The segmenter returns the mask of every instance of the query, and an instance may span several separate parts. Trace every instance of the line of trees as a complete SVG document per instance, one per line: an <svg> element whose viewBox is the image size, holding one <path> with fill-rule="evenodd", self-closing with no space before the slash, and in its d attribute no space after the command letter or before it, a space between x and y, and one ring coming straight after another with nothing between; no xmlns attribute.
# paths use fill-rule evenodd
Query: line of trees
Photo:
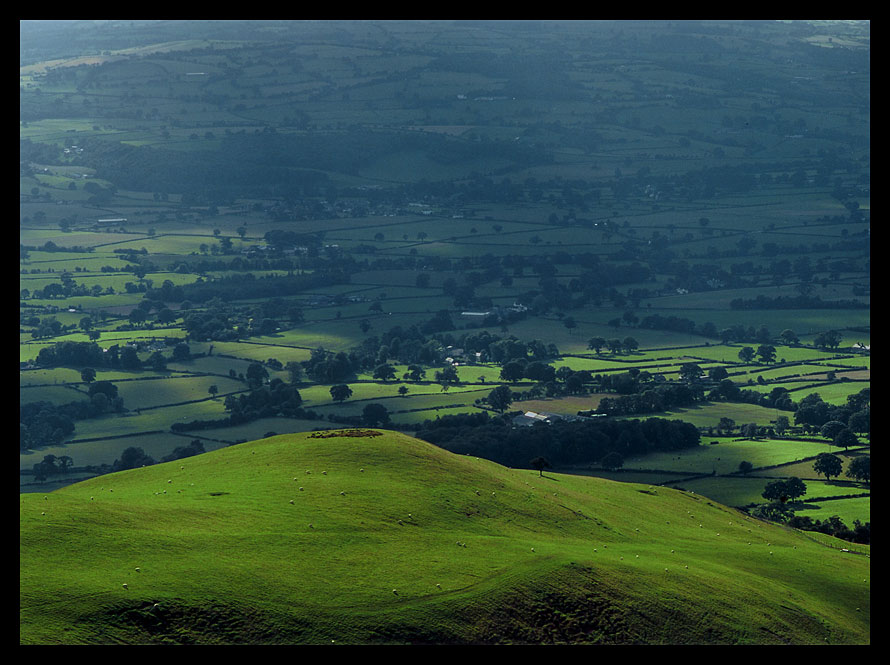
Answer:
<svg viewBox="0 0 890 665"><path fill-rule="evenodd" d="M510 467L529 468L529 460L544 456L554 466L598 463L610 453L616 453L623 458L659 451L682 450L700 445L699 429L683 421L652 418L646 420L562 421L513 429L504 417L492 417L487 414L475 414L471 416L449 416L433 421L426 421L416 433L417 437L457 454L467 454L485 458Z"/></svg>

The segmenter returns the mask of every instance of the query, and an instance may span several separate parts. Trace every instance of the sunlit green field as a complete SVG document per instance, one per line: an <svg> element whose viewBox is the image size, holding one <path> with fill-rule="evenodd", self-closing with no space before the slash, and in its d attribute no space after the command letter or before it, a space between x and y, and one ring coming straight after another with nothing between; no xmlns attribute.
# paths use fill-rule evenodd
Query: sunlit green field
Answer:
<svg viewBox="0 0 890 665"><path fill-rule="evenodd" d="M93 479L46 495L21 495L21 542L31 556L21 558L21 630L24 643L143 642L153 639L136 624L109 622L108 608L132 612L157 602L169 620L200 643L211 637L189 613L209 606L234 619L250 604L254 618L250 628L215 633L215 642L226 642L239 632L246 641L270 641L259 636L270 629L273 642L360 643L394 622L462 640L480 632L479 619L513 596L513 607L522 615L528 592L542 586L559 595L583 588L607 604L659 617L657 631L634 624L604 640L670 643L764 643L763 625L794 643L822 643L828 626L834 643L868 642L868 560L823 547L801 535L749 519L704 498L674 490L557 474L505 469L486 461L457 456L392 433L381 439L308 439L303 435L288 435L228 448L194 458ZM717 612L705 636L698 625L703 612ZM62 548L57 537L59 527L68 531ZM127 531L127 538L114 538L117 529Z"/></svg>

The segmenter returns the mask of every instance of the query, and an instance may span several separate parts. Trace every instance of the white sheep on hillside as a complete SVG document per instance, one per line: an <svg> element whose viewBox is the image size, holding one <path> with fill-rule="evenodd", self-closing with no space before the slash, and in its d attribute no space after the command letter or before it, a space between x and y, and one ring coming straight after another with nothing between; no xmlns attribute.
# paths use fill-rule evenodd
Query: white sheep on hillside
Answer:
<svg viewBox="0 0 890 665"><path fill-rule="evenodd" d="M123 583L122 586L124 589L128 589L128 585L125 583Z"/></svg>

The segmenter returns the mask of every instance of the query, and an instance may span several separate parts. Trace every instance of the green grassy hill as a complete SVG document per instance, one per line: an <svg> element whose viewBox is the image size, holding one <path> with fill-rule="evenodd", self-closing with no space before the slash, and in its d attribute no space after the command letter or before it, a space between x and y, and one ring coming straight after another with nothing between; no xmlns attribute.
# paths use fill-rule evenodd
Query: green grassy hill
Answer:
<svg viewBox="0 0 890 665"><path fill-rule="evenodd" d="M754 520L696 494L587 477L509 469L474 457L458 456L399 433L321 438L308 433L287 434L231 447L179 461L99 477L46 494L20 494L21 643L490 643L495 642L869 644L870 565L867 557L826 547L797 532Z"/></svg>

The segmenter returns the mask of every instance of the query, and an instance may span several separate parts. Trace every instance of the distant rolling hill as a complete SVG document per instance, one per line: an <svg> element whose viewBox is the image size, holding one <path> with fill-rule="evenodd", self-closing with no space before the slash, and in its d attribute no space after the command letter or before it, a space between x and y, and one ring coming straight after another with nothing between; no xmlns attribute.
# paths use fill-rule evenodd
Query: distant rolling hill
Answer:
<svg viewBox="0 0 890 665"><path fill-rule="evenodd" d="M486 460L456 455L409 436L382 430L345 431L289 434L237 445L183 460L98 477L46 494L20 494L20 640L22 644L151 643L251 644L508 643L695 644L867 644L870 640L870 558L822 546L796 531L758 521L698 495L672 489L502 467Z"/></svg>

